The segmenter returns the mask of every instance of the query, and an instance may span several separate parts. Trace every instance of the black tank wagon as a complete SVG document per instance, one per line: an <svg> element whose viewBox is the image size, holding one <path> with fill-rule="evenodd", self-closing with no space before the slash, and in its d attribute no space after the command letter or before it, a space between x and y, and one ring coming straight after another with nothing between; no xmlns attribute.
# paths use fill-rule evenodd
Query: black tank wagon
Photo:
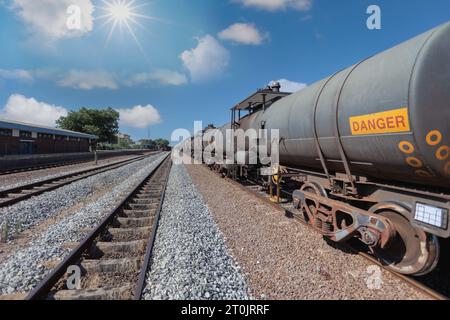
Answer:
<svg viewBox="0 0 450 320"><path fill-rule="evenodd" d="M400 273L416 275L426 274L434 269L439 259L439 238L450 238L449 220L450 202L450 22L406 42L354 65L291 95L279 92L277 87L259 91L232 109L232 122L222 128L244 129L280 129L280 164L270 180L279 182L285 177L296 177L302 186L293 193L293 204L303 218L324 235L337 242L357 237L389 267ZM218 167L245 175L252 170L250 165L222 165ZM241 111L247 113L242 118Z"/></svg>

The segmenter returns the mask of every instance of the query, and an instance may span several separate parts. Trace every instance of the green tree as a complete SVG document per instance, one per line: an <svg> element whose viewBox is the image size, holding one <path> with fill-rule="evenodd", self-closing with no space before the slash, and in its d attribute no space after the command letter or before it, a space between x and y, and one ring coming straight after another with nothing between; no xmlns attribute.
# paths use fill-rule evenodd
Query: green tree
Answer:
<svg viewBox="0 0 450 320"><path fill-rule="evenodd" d="M77 111L71 111L66 117L62 117L56 121L57 124L60 128L99 136L99 142L105 142L114 143L116 134L119 132L119 120L120 116L118 112L111 108L104 109L104 110L89 109L84 107Z"/></svg>
<svg viewBox="0 0 450 320"><path fill-rule="evenodd" d="M153 140L149 139L143 139L139 140L140 147L141 146L145 146L151 149L155 148L157 147L155 142Z"/></svg>
<svg viewBox="0 0 450 320"><path fill-rule="evenodd" d="M168 140L164 139L158 139L154 140L154 141L158 148L167 148L169 146L170 142Z"/></svg>
<svg viewBox="0 0 450 320"><path fill-rule="evenodd" d="M124 149L129 149L131 146L129 142L125 140L121 139L118 144L119 148Z"/></svg>

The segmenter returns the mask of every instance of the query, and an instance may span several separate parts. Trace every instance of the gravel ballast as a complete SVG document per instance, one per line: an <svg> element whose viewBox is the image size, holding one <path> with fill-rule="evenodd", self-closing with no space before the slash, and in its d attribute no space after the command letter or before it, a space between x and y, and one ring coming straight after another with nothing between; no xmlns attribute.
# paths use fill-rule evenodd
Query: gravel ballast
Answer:
<svg viewBox="0 0 450 320"><path fill-rule="evenodd" d="M238 263L242 268L253 297L260 299L384 299L388 300L419 299L429 299L426 295L386 271L382 270L358 255L346 253L327 244L319 234L295 221L286 217L283 211L279 211L262 200L257 198L200 165L189 165L187 169L197 189L201 194L213 217L226 239L226 244Z"/></svg>
<svg viewBox="0 0 450 320"><path fill-rule="evenodd" d="M4 175L0 177L0 191L32 183L41 181L52 178L58 177L66 174L78 172L84 170L98 167L104 165L110 164L129 159L136 157L135 154L131 156L123 156L99 160L97 165L92 161L63 166L49 168L45 169L22 172Z"/></svg>
<svg viewBox="0 0 450 320"><path fill-rule="evenodd" d="M116 185L106 194L99 198L94 202L88 204L73 214L48 227L44 233L36 236L31 240L28 247L15 252L4 261L0 266L0 294L12 294L28 292L52 270L45 266L45 262L59 260L61 260L71 251L63 246L66 243L80 242L86 234L84 230L95 227L102 218L121 201L123 196L131 190L163 160L165 155L159 155L140 161L140 166L129 165L125 176L122 176L116 180Z"/></svg>
<svg viewBox="0 0 450 320"><path fill-rule="evenodd" d="M90 195L101 190L107 189L126 179L131 174L139 170L159 156L152 156L144 160L134 162L130 164L83 179L49 192L44 193L13 205L0 209L0 227L2 239L12 240L13 237L45 220L50 218L58 214L66 208L70 207L82 201Z"/></svg>
<svg viewBox="0 0 450 320"><path fill-rule="evenodd" d="M147 277L147 286L144 291L143 298L147 300L182 300L245 299L249 298L247 286L239 267L228 253L223 237L214 221L208 208L194 186L184 166L174 165L171 171L153 253L152 259Z"/></svg>

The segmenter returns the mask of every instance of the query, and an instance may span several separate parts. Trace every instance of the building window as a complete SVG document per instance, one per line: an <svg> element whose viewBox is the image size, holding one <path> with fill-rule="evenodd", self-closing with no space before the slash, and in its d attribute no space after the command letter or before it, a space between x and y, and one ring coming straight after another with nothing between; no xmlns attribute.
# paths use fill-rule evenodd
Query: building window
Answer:
<svg viewBox="0 0 450 320"><path fill-rule="evenodd" d="M20 131L20 137L23 138L30 138L32 137L32 133L28 131Z"/></svg>
<svg viewBox="0 0 450 320"><path fill-rule="evenodd" d="M4 129L0 128L0 136L12 136L12 130L10 129Z"/></svg>
<svg viewBox="0 0 450 320"><path fill-rule="evenodd" d="M39 133L38 136L38 138L43 139L53 139L53 135L51 134L43 133Z"/></svg>
<svg viewBox="0 0 450 320"><path fill-rule="evenodd" d="M55 138L57 140L65 140L68 139L64 136L60 135L56 135Z"/></svg>

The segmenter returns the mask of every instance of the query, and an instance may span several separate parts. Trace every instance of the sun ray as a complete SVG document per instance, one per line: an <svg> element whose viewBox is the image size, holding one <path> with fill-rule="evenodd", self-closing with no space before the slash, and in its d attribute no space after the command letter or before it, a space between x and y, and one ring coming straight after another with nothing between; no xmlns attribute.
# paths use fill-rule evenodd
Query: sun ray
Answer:
<svg viewBox="0 0 450 320"><path fill-rule="evenodd" d="M144 55L145 55L144 49L143 48L138 39L133 30L128 22L129 21L125 21L124 23L128 29L128 30L132 36L136 43L139 48Z"/></svg>
<svg viewBox="0 0 450 320"><path fill-rule="evenodd" d="M137 28L142 28L145 32L149 32L148 28L141 23L143 21L154 21L166 23L172 23L156 17L143 14L141 8L154 2L152 1L144 1L144 4L138 0L101 0L101 4L95 8L99 9L100 14L94 18L96 21L100 21L99 24L103 28L110 24L111 28L108 32L107 38L105 44L105 48L109 44L114 33L118 31L121 37L125 34L129 34L146 59L148 58L139 39L135 30Z"/></svg>
<svg viewBox="0 0 450 320"><path fill-rule="evenodd" d="M113 23L113 25L109 33L106 41L106 45L108 44L112 36L112 34L113 34L118 22L116 19Z"/></svg>
<svg viewBox="0 0 450 320"><path fill-rule="evenodd" d="M132 0L126 5L130 7L130 9L134 10L136 8L131 6L136 2L136 1L137 0ZM143 4L141 4L141 6L146 5L145 3Z"/></svg>
<svg viewBox="0 0 450 320"><path fill-rule="evenodd" d="M141 3L143 4L138 4L135 6L130 8L133 10L134 12L135 10L145 6L148 6L148 3Z"/></svg>
<svg viewBox="0 0 450 320"><path fill-rule="evenodd" d="M121 34L125 25L126 28L133 38L137 39L137 38L132 26L136 25L143 26L138 23L137 18L147 18L147 16L137 13L136 9L140 7L149 4L136 4L136 0L101 0L104 6L99 6L98 8L106 13L100 15L95 18L97 20L106 20L104 24L112 23L111 29L109 33L107 41L109 42L110 38L118 26L120 32Z"/></svg>
<svg viewBox="0 0 450 320"><path fill-rule="evenodd" d="M156 21L172 25L175 22L165 19L164 19L157 17L146 15L139 14L135 13L134 12L131 16L144 19Z"/></svg>
<svg viewBox="0 0 450 320"><path fill-rule="evenodd" d="M145 29L144 25L142 24L138 21L133 18L130 18L130 22L131 22L135 25Z"/></svg>

